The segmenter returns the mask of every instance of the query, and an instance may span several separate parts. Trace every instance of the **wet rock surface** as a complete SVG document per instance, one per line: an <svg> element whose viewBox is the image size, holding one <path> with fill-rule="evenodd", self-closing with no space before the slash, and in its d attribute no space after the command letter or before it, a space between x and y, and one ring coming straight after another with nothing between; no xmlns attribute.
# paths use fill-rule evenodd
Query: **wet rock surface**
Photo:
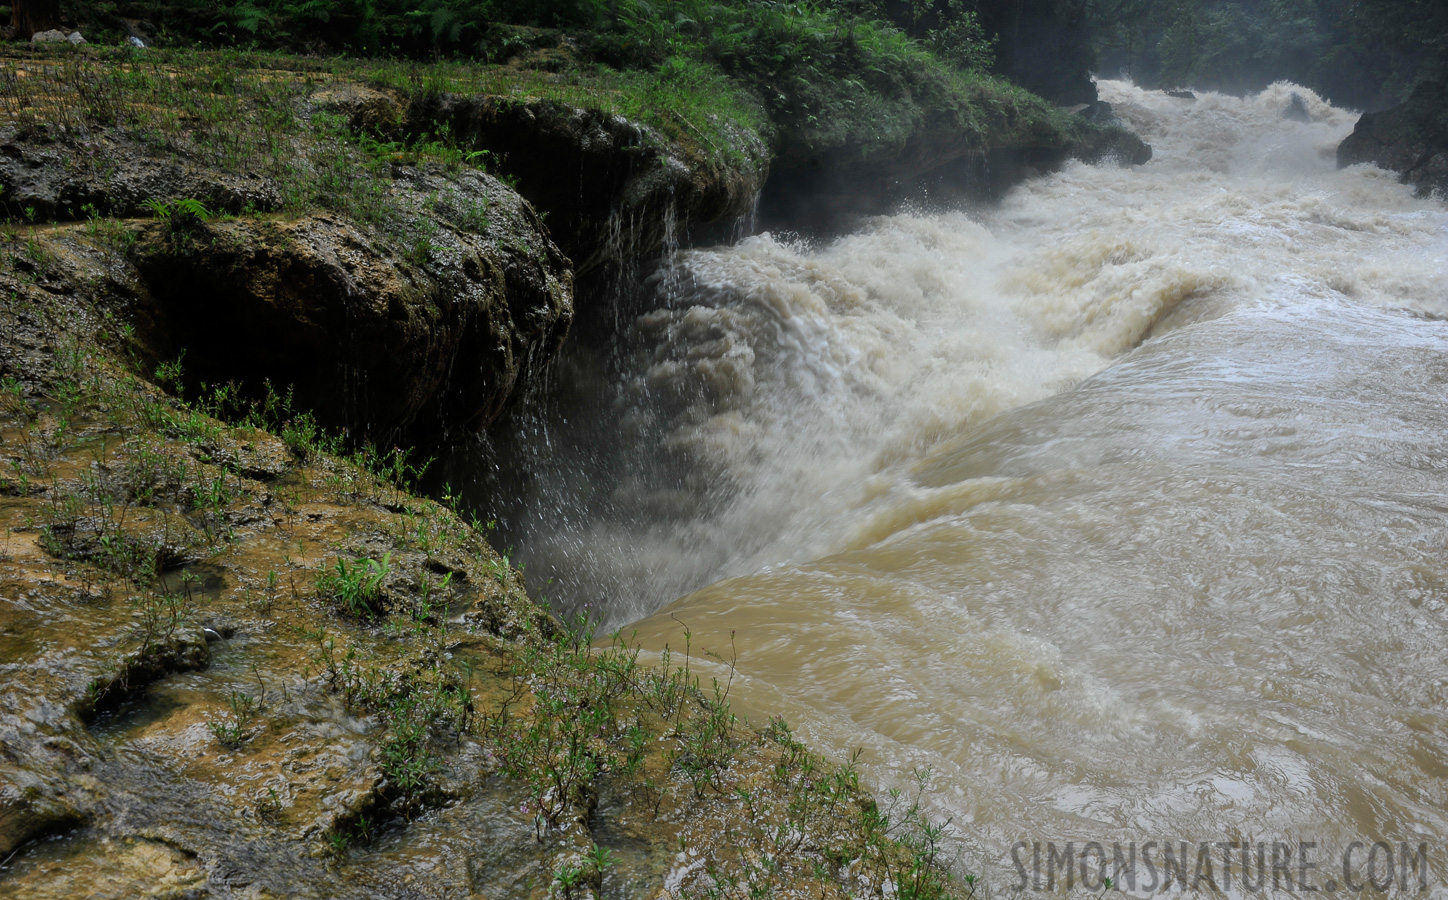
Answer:
<svg viewBox="0 0 1448 900"><path fill-rule="evenodd" d="M1416 86L1408 100L1397 107L1363 115L1352 133L1338 146L1337 157L1339 167L1360 163L1371 163L1400 174L1403 181L1413 184L1420 196L1432 194L1448 197L1448 85L1440 81L1425 81Z"/></svg>
<svg viewBox="0 0 1448 900"><path fill-rule="evenodd" d="M355 147L356 134L373 134L401 115L390 94L334 77L314 88L308 76L289 72L253 75L255 115L285 123L284 131L230 147L231 158L218 159L218 144L229 140L225 116L193 106L157 121L176 130L163 138L130 123L166 102L192 104L194 94L166 95L169 73L153 73L147 98L94 87L109 74L83 60L71 65L38 57L19 61L14 74L22 113L0 122L0 211L14 221L41 223L85 222L92 237L104 222L117 252L104 265L102 291L123 304L151 362L186 352L192 379L239 383L248 396L291 388L296 409L383 445L434 446L465 436L491 421L520 396L555 353L573 318L573 269L530 204L502 181L451 156L445 165L425 156ZM44 273L52 290L87 293L62 264ZM130 229L114 222L145 217L150 228Z"/></svg>
<svg viewBox="0 0 1448 900"><path fill-rule="evenodd" d="M769 150L761 136L742 128L733 132L734 146L693 148L667 143L643 126L624 118L544 100L460 96L441 94L409 106L404 115L410 131L445 121L472 146L497 155L505 169L516 176L519 191L536 207L549 212L549 229L580 273L655 251L669 241L677 241L688 228L704 226L748 214L769 172Z"/></svg>
<svg viewBox="0 0 1448 900"><path fill-rule="evenodd" d="M332 559L368 555L387 559L389 592L399 602L442 568L451 574L427 615L453 621L483 666L498 639L470 623L483 620L500 632L540 634L553 626L522 594L518 577L476 540L427 553L395 546L408 516L438 524L425 501L410 501L401 516L387 509L399 496L349 497L332 489L360 476L326 461L303 468L278 440L258 432L249 440L290 461L286 475L263 483L217 463L192 462L181 480L196 487L215 477L227 481L224 498L202 513L186 492L131 498L120 471L140 464L137 446L119 439L99 454L49 447L16 468L44 465L49 487L42 495L10 481L0 507L7 535L0 557L0 609L8 637L0 716L0 851L18 854L0 874L0 896L257 896L294 897L459 896L458 884L424 867L366 867L344 877L347 837L393 819L396 792L377 753L381 727L375 717L339 698L322 675L328 632L352 652L340 666L422 666L396 639L328 614L313 591L312 572ZM477 778L496 769L476 749L457 753L450 779L467 786L471 804L492 810L493 832L473 832L467 841L536 844L508 784L481 790ZM74 553L66 535L83 529L46 504L63 494L80 521L93 517L105 547L129 541L142 551L150 575L130 578L122 561ZM173 529L200 532L199 561L167 566L137 524L140 512L175 520ZM3 428L7 451L26 444L12 420ZM28 426L44 428L51 422L43 411ZM542 847L524 856L538 870Z"/></svg>
<svg viewBox="0 0 1448 900"><path fill-rule="evenodd" d="M130 136L113 132L96 132L77 140L66 139L42 121L38 127L0 126L0 203L9 217L34 221L73 221L85 218L87 205L102 213L123 217L151 216L147 202L192 197L217 212L275 211L283 205L282 191L273 181L259 175L224 173L197 161L171 157L155 157Z"/></svg>
<svg viewBox="0 0 1448 900"><path fill-rule="evenodd" d="M553 244L538 214L517 194L484 172L403 165L394 174L386 202L400 223L367 223L324 212L287 219L217 217L218 210L275 207L277 187L267 181L232 177L174 159L156 164L122 152L112 180L97 181L89 170L62 165L66 147L13 142L0 159L0 184L9 209L27 217L79 218L106 209L122 217L151 211L143 203L180 196L210 206L206 216L171 215L141 231L133 249L104 274L117 295L128 297L131 315L154 360L187 352L192 375L210 382L237 381L254 394L268 381L280 391L292 387L297 408L314 411L323 424L345 427L386 445L433 446L467 434L492 420L521 394L562 343L573 317L573 279L568 261ZM56 290L79 290L56 272Z"/></svg>
<svg viewBox="0 0 1448 900"><path fill-rule="evenodd" d="M0 449L5 475L0 481L0 672L0 853L0 896L457 896L442 888L384 890L390 876L338 877L348 841L363 824L417 815L442 801L430 794L406 808L377 746L387 727L354 700L338 699L339 672L431 673L450 652L439 640L450 620L484 661L512 635L552 633L552 621L523 594L519 576L441 507L378 486L374 476L318 455L306 462L278 438L253 428L233 429L186 408L115 364L96 345L126 298L113 298L103 312L90 291L51 292L75 278L104 293L112 257L85 245L79 228L31 237L49 248L34 268L6 265L0 275L10 296L0 348ZM385 605L400 608L419 590L429 598L396 634L338 614L318 595L314 576L336 560L385 559ZM472 752L452 775L484 809L514 810L507 824L534 841L508 783L481 791L477 778L495 770ZM434 634L430 645L400 637ZM57 384L67 399L52 402Z"/></svg>
<svg viewBox="0 0 1448 900"><path fill-rule="evenodd" d="M326 213L293 219L197 223L182 229L167 224L147 229L135 251L137 274L154 306L148 338L160 356L187 350L194 374L210 382L237 380L255 387L265 380L294 387L298 408L315 410L324 424L350 427L384 444L433 446L487 424L507 406L555 353L572 319L572 277L567 264L528 205L488 175L410 170L396 178L391 204L409 211L414 230L403 237Z"/></svg>

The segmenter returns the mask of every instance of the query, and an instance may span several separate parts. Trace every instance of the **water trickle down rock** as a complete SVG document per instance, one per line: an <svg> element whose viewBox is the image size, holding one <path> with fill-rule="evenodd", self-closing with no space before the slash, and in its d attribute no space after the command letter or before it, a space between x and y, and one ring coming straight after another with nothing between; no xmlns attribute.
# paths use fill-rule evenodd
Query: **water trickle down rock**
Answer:
<svg viewBox="0 0 1448 900"><path fill-rule="evenodd" d="M155 309L156 328L146 336L161 357L187 349L186 365L191 375L214 383L237 379L257 390L264 379L281 389L293 386L298 408L315 410L325 424L347 427L378 442L429 446L443 443L493 420L555 351L572 320L572 280L567 263L528 204L489 175L428 169L397 173L390 202L408 213L407 235L320 212L289 221L246 220L195 224L195 234L178 237L169 225L153 225L138 244L139 271ZM469 212L485 207L486 218Z"/></svg>

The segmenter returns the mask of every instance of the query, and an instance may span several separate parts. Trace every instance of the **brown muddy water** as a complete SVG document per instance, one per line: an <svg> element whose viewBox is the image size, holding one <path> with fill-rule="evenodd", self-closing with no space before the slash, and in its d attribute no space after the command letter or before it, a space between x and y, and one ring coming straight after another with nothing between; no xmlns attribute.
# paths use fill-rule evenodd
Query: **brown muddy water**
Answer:
<svg viewBox="0 0 1448 900"><path fill-rule="evenodd" d="M1357 118L1287 84L1242 99L1205 93L1194 102L1104 81L1101 96L1156 149L1150 164L1125 170L1078 165L1021 186L990 211L884 217L822 247L761 235L727 248L685 252L655 278L659 307L639 318L597 446L616 444L602 482L533 498L561 511L522 539L532 581L547 574L555 592L660 647L691 629L693 648L738 658L732 698L756 718L780 712L814 744L842 759L857 747L881 788L907 784L914 768L932 772L931 808L948 826L963 871L977 871L1001 894L1035 879L1031 845L1072 842L1159 842L1191 842L1187 876L1198 866L1197 842L1211 842L1217 894L1253 894L1251 848L1276 844L1312 864L1311 886L1344 890L1341 853L1353 851L1348 880L1358 884L1372 842L1408 843L1429 872L1395 880L1390 893L1448 897L1448 211L1370 166L1336 170L1334 150ZM1217 842L1250 847L1247 885L1231 849L1225 872ZM1294 91L1305 99L1311 122L1283 118ZM1138 863L1135 894L1158 891Z"/></svg>

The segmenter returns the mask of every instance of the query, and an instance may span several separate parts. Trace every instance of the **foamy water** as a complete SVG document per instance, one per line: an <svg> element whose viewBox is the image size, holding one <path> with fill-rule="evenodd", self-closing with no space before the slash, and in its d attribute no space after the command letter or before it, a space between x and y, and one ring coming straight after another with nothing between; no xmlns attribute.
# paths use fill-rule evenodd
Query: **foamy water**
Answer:
<svg viewBox="0 0 1448 900"><path fill-rule="evenodd" d="M677 640L681 620L705 650L739 650L734 700L757 717L780 711L816 745L841 757L860 746L884 786L923 766L934 772L933 810L951 822L962 865L1006 891L1017 879L1010 848L1019 841L1315 841L1327 849L1361 841L1432 841L1433 896L1448 883L1448 361L1448 213L1370 166L1336 170L1334 150L1357 118L1287 84L1244 99L1202 93L1195 103L1106 81L1100 93L1155 149L1151 163L1127 170L1076 165L1018 188L989 212L883 217L824 247L797 246L763 234L732 247L683 253L658 280L657 308L638 319L621 381L597 416L599 465L540 517L526 547L531 566L558 579L559 594L599 604L611 625L634 618L648 647ZM1283 119L1294 91L1303 97L1312 122Z"/></svg>

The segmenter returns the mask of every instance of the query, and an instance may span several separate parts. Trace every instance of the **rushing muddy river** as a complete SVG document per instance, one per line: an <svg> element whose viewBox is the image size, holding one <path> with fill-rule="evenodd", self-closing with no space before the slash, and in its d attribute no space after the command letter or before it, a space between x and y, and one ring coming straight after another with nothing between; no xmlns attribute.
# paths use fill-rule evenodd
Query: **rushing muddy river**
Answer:
<svg viewBox="0 0 1448 900"><path fill-rule="evenodd" d="M607 486L553 487L554 520L539 523L525 546L532 581L546 572L562 596L598 604L610 626L636 627L646 647L683 644L738 660L730 698L755 719L779 711L810 742L841 759L862 747L866 774L887 788L929 768L931 812L947 820L961 870L979 872L999 893L1048 886L1045 864L1069 842L1118 842L1161 865L1170 841L1191 889L1202 842L1222 894L1252 894L1263 873L1281 889L1381 887L1416 896L1448 896L1448 210L1369 166L1336 170L1334 151L1357 117L1285 84L1244 99L1201 93L1194 102L1105 81L1100 94L1156 151L1149 165L1121 169L1078 165L1022 185L988 211L882 217L827 245L805 246L763 234L728 248L685 252L655 279L659 307L638 319L604 431L591 431ZM1142 863L1118 869L1118 884L1149 894L1157 888ZM1283 117L1298 92L1311 121Z"/></svg>

